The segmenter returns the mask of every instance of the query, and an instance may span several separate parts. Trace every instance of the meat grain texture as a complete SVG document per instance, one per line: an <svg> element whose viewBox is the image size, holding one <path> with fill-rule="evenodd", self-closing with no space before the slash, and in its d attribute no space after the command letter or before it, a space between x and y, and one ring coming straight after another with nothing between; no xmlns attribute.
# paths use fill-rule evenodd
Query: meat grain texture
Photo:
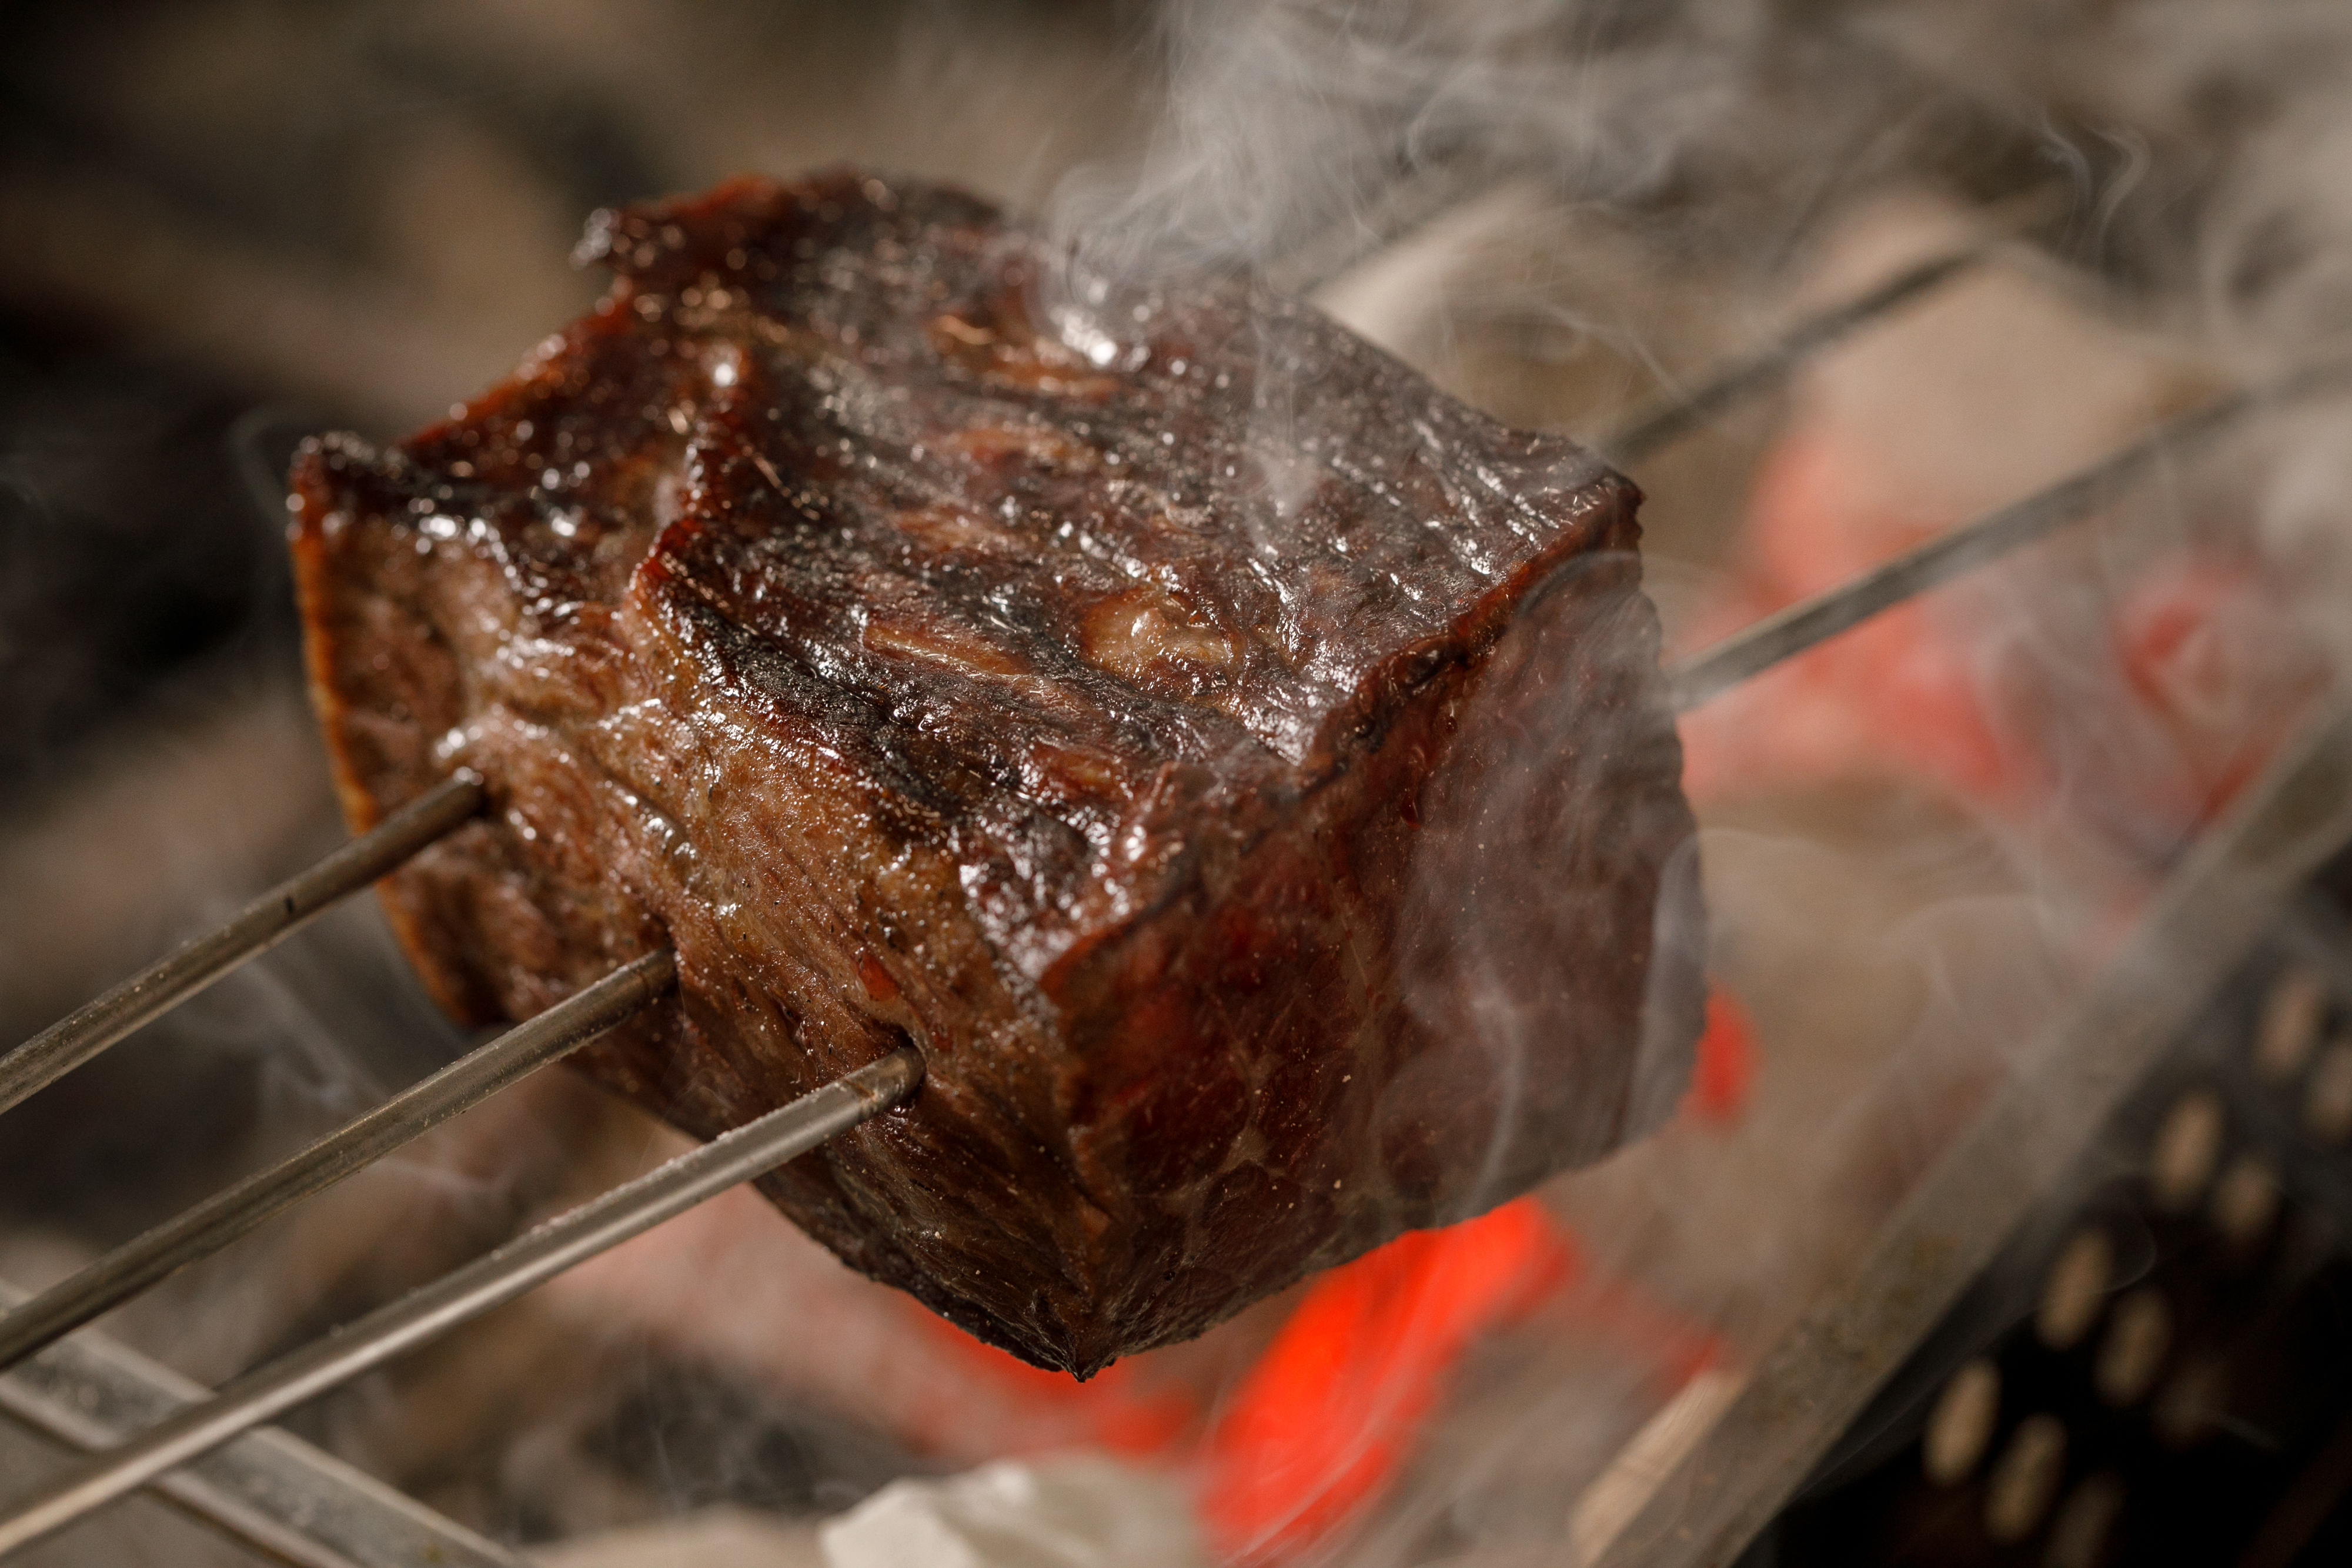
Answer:
<svg viewBox="0 0 2352 1568"><path fill-rule="evenodd" d="M493 808L388 881L383 897L426 984L464 1021L524 1019L661 942L677 950L678 995L576 1059L589 1073L698 1136L715 1135L913 1039L929 1064L918 1101L765 1178L766 1195L844 1260L1033 1363L1087 1375L1119 1355L1195 1334L1252 1301L1409 1229L1468 1217L1616 1146L1673 1103L1702 1011L1696 873L1629 484L1568 441L1500 428L1307 308L1219 278L1140 287L1108 309L1068 310L1047 241L969 194L841 172L600 214L583 248L618 275L610 297L457 416L391 448L329 437L298 457L294 542L313 685L352 825L363 829L462 763L488 778Z"/></svg>

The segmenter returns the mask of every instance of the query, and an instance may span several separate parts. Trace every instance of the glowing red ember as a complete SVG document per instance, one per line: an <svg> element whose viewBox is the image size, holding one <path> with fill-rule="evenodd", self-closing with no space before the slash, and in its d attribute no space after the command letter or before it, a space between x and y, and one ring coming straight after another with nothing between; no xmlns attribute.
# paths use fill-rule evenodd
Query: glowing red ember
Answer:
<svg viewBox="0 0 2352 1568"><path fill-rule="evenodd" d="M1574 1253L1533 1198L1521 1198L1475 1219L1440 1230L1413 1232L1319 1278L1234 1394L1205 1444L1202 1514L1213 1538L1237 1562L1273 1562L1323 1537L1356 1515L1391 1479L1462 1351L1482 1333L1516 1315L1578 1270Z"/></svg>

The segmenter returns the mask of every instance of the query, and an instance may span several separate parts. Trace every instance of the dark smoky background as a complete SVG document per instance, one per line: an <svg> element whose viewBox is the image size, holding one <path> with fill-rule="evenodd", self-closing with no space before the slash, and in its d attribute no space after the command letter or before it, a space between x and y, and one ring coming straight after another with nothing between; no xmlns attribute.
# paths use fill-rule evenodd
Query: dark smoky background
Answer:
<svg viewBox="0 0 2352 1568"><path fill-rule="evenodd" d="M100 8L23 0L0 10L0 1044L21 1039L334 843L341 833L301 686L278 477L301 436L332 427L393 439L488 386L604 287L566 257L598 206L838 161L969 184L1058 225L1090 274L1124 286L1171 265L1244 269L1302 293L1500 419L1596 439L1835 300L1956 241L2008 235L1986 274L1641 462L1648 580L1679 651L1764 610L1762 502L1791 454L1853 460L1845 490L1927 497L1906 522L1932 531L2079 467L2163 412L2352 340L2352 25L2339 3L2226 5L2159 0L1224 3L887 0L863 5L520 0L490 5L181 0ZM2021 799L1884 757L1822 718L1820 691L1786 683L1690 740L1718 974L1753 1015L1760 1064L1743 1121L1689 1124L1546 1195L1601 1262L1745 1354L1832 1275L1942 1141L2072 996L2108 930L2180 843L2183 757L2244 739L2228 722L2352 657L2347 435L2339 410L2170 476L2158 504L1991 577L1924 632L1975 647L1959 677L2042 782ZM675 1241L676 1280L595 1271L301 1414L297 1428L473 1524L535 1543L729 1505L795 1520L838 1510L887 1482L1029 1446L1038 1410L978 1390L831 1268L708 1260ZM0 1122L0 1276L34 1287L451 1057L466 1044L416 990L369 900L358 900ZM299 1341L667 1150L657 1132L551 1074L113 1317L110 1331L211 1381ZM1541 1551L1585 1529L1578 1500L1666 1392L1560 1303L1466 1355L1405 1479L1352 1541L1364 1565ZM2098 636L2154 551L2215 537L2254 543L2241 576L2291 575L2312 592L2240 607L2263 635L2190 716L2130 708ZM226 1549L134 1509L58 1539L37 1562L201 1561ZM908 1419L929 1378L970 1407L946 1437ZM1207 1385L1255 1348L1247 1324L1180 1373ZM1852 540L1803 535L1825 571Z"/></svg>

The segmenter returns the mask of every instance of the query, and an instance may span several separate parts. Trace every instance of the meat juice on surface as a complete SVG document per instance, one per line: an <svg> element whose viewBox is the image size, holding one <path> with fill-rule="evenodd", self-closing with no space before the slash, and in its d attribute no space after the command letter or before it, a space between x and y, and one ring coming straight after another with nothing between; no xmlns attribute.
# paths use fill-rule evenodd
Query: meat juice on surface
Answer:
<svg viewBox="0 0 2352 1568"><path fill-rule="evenodd" d="M1090 1375L1119 1354L1191 1336L1263 1296L1411 1228L1471 1217L1611 1149L1671 1111L1700 1021L1696 870L1627 484L1572 443L1496 425L1307 308L1221 280L1169 287L1087 336L1040 331L1034 303L1055 256L1034 234L961 193L840 172L790 185L754 181L600 219L589 245L621 275L612 297L459 416L385 452L334 438L299 462L297 549L313 679L350 817L364 824L461 761L490 779L495 810L391 880L387 903L429 987L467 1019L525 1017L661 940L678 948L682 999L583 1055L589 1071L699 1136L736 1124L914 1038L931 1066L919 1103L765 1179L769 1197L845 1260L1036 1364Z"/></svg>

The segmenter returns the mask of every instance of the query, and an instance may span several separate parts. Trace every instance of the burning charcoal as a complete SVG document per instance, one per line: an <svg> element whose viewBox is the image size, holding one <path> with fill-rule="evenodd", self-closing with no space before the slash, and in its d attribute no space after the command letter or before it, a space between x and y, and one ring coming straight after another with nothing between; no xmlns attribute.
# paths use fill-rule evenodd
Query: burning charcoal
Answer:
<svg viewBox="0 0 2352 1568"><path fill-rule="evenodd" d="M1036 1364L1088 1375L1119 1354L1192 1335L1263 1295L1400 1233L1474 1215L1618 1145L1673 1106L1700 1020L1696 870L1628 484L1570 443L1497 427L1305 308L1203 278L1090 316L1056 294L1053 246L969 196L841 173L790 185L751 181L599 220L589 246L620 274L611 297L458 416L387 451L331 439L299 460L296 548L314 683L350 817L365 825L462 762L488 779L494 809L389 881L386 904L426 983L463 1019L524 1018L652 946L676 946L681 1001L583 1056L597 1079L708 1137L915 1039L930 1066L919 1103L766 1178L768 1196L845 1260Z"/></svg>

